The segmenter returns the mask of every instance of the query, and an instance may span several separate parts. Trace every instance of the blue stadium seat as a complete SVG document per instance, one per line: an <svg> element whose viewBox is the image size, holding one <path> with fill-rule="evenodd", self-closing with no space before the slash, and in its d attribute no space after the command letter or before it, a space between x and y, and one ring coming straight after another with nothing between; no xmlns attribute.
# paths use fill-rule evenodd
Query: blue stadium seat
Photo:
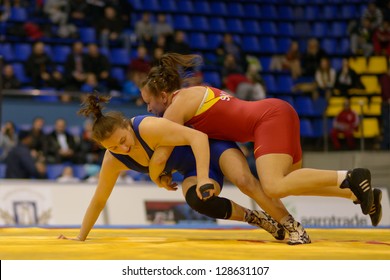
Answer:
<svg viewBox="0 0 390 280"><path fill-rule="evenodd" d="M4 60L7 62L12 62L14 59L14 57L11 45L10 43L1 43L0 46L0 55L3 56Z"/></svg>
<svg viewBox="0 0 390 280"><path fill-rule="evenodd" d="M243 26L245 30L245 33L249 35L257 35L261 33L261 29L258 21L256 20L243 20Z"/></svg>
<svg viewBox="0 0 390 280"><path fill-rule="evenodd" d="M110 57L109 55L110 61L113 65L118 65L127 66L130 62L130 56L129 52L125 49L119 48L115 48L117 49L112 49L110 52Z"/></svg>
<svg viewBox="0 0 390 280"><path fill-rule="evenodd" d="M311 122L309 119L300 119L300 135L303 137L313 137L313 130Z"/></svg>
<svg viewBox="0 0 390 280"><path fill-rule="evenodd" d="M324 113L327 107L327 101L323 96L322 98L321 96L314 100L313 101L313 107L314 115L317 116L322 116Z"/></svg>
<svg viewBox="0 0 390 280"><path fill-rule="evenodd" d="M241 3L237 2L229 2L227 5L227 9L229 16L234 17L240 17L238 18L244 17L246 16L244 12L244 9Z"/></svg>
<svg viewBox="0 0 390 280"><path fill-rule="evenodd" d="M244 3L243 6L245 14L245 17L250 18L254 18L256 19L261 18L262 14L262 11L260 11L260 5L256 3Z"/></svg>
<svg viewBox="0 0 390 280"><path fill-rule="evenodd" d="M263 52L271 54L275 53L277 50L277 44L275 38L271 37L261 37L260 40L260 48L261 52Z"/></svg>
<svg viewBox="0 0 390 280"><path fill-rule="evenodd" d="M276 84L275 77L272 75L262 75L263 80L265 84L267 92L267 95L276 93Z"/></svg>
<svg viewBox="0 0 390 280"><path fill-rule="evenodd" d="M273 22L263 21L265 22L261 22L261 26L260 24L262 34L267 35L272 35L274 36L278 34L277 27L275 23Z"/></svg>
<svg viewBox="0 0 390 280"><path fill-rule="evenodd" d="M142 9L146 11L151 11L156 12L160 10L159 0L143 0L142 3L143 4Z"/></svg>
<svg viewBox="0 0 390 280"><path fill-rule="evenodd" d="M192 29L192 25L190 16L186 15L174 15L173 18L173 25L174 29L179 30L190 30Z"/></svg>
<svg viewBox="0 0 390 280"><path fill-rule="evenodd" d="M20 22L24 22L26 21L28 17L27 15L27 11L25 8L19 7L11 7L11 11L9 20L12 21Z"/></svg>
<svg viewBox="0 0 390 280"><path fill-rule="evenodd" d="M289 38L279 38L277 41L277 52L283 54L285 54L288 50L291 44L291 41L293 41Z"/></svg>
<svg viewBox="0 0 390 280"><path fill-rule="evenodd" d="M271 5L265 4L266 5L262 5L260 10L261 12L261 17L265 19L276 20L278 19L278 15L277 11L275 7L275 5ZM253 7L256 9L257 6Z"/></svg>
<svg viewBox="0 0 390 280"><path fill-rule="evenodd" d="M15 43L13 47L14 59L16 61L26 61L30 54L31 54L32 48L31 44L27 43Z"/></svg>
<svg viewBox="0 0 390 280"><path fill-rule="evenodd" d="M227 8L225 2L223 1L211 1L210 4L210 8L213 14L220 16L227 16L228 14Z"/></svg>
<svg viewBox="0 0 390 280"><path fill-rule="evenodd" d="M354 19L359 16L356 9L355 5L351 4L346 4L348 5L342 5L340 13L340 19L346 20L350 20Z"/></svg>
<svg viewBox="0 0 390 280"><path fill-rule="evenodd" d="M111 72L111 76L116 79L117 79L119 83L123 83L126 79L126 74L124 69L120 67L112 67Z"/></svg>
<svg viewBox="0 0 390 280"><path fill-rule="evenodd" d="M189 43L192 49L199 50L211 49L210 48L210 46L208 44L207 38L205 34L203 33L193 32L195 33L191 33L189 37Z"/></svg>
<svg viewBox="0 0 390 280"><path fill-rule="evenodd" d="M335 57L331 58L331 66L337 71L341 69L342 65L342 59L338 57Z"/></svg>
<svg viewBox="0 0 390 280"><path fill-rule="evenodd" d="M209 15L211 12L210 6L208 1L195 1L193 4L194 9L197 13L205 15Z"/></svg>
<svg viewBox="0 0 390 280"><path fill-rule="evenodd" d="M349 55L351 52L350 46L350 42L349 38L342 38L339 42L339 54L344 55Z"/></svg>
<svg viewBox="0 0 390 280"><path fill-rule="evenodd" d="M304 37L308 37L312 36L312 33L310 25L308 22L295 22L294 27L294 34L297 36Z"/></svg>
<svg viewBox="0 0 390 280"><path fill-rule="evenodd" d="M79 27L78 29L80 40L84 43L88 44L89 43L95 43L96 41L96 32L94 28L90 27Z"/></svg>
<svg viewBox="0 0 390 280"><path fill-rule="evenodd" d="M221 43L223 39L223 35L221 34L208 34L207 36L207 40L210 47L211 48L217 48Z"/></svg>
<svg viewBox="0 0 390 280"><path fill-rule="evenodd" d="M261 51L260 43L259 42L257 37L255 36L243 36L242 41L242 47L243 51L251 53L252 52L257 52Z"/></svg>
<svg viewBox="0 0 390 280"><path fill-rule="evenodd" d="M282 94L291 94L292 92L293 83L292 78L290 75L280 75L277 80L277 91Z"/></svg>
<svg viewBox="0 0 390 280"><path fill-rule="evenodd" d="M273 59L269 56L261 56L260 58L260 62L262 67L262 71L265 72L270 71L270 67L271 59Z"/></svg>
<svg viewBox="0 0 390 280"><path fill-rule="evenodd" d="M320 14L320 18L327 20L334 20L338 18L338 15L339 7L335 5L327 5L323 7Z"/></svg>
<svg viewBox="0 0 390 280"><path fill-rule="evenodd" d="M174 0L160 0L160 6L159 4L160 10L161 12L168 13L177 12L178 8L177 9L176 1Z"/></svg>
<svg viewBox="0 0 390 280"><path fill-rule="evenodd" d="M326 38L321 41L321 47L330 55L335 55L339 52L338 47L337 40L333 38Z"/></svg>
<svg viewBox="0 0 390 280"><path fill-rule="evenodd" d="M180 0L182 1L177 1L177 12L184 14L186 14L193 13L194 9L193 5L191 0Z"/></svg>
<svg viewBox="0 0 390 280"><path fill-rule="evenodd" d="M347 24L344 22L332 22L330 26L330 35L334 37L345 37L348 35L347 30Z"/></svg>
<svg viewBox="0 0 390 280"><path fill-rule="evenodd" d="M208 31L209 29L209 24L206 16L192 16L191 19L192 25L192 29L195 30L204 31Z"/></svg>
<svg viewBox="0 0 390 280"><path fill-rule="evenodd" d="M283 95L276 97L287 102L292 106L294 107L294 100L292 96L290 95Z"/></svg>
<svg viewBox="0 0 390 280"><path fill-rule="evenodd" d="M72 165L72 167L74 176L82 180L86 178L87 177L87 173L84 165L80 164L76 164Z"/></svg>
<svg viewBox="0 0 390 280"><path fill-rule="evenodd" d="M47 175L49 180L55 180L59 177L60 177L62 173L65 166L62 164L47 164L46 168L47 170Z"/></svg>
<svg viewBox="0 0 390 280"><path fill-rule="evenodd" d="M12 65L14 72L15 75L21 83L25 84L30 82L31 80L32 79L27 76L26 76L23 64L19 63L12 63Z"/></svg>
<svg viewBox="0 0 390 280"><path fill-rule="evenodd" d="M226 27L229 32L234 33L240 33L244 32L244 29L241 20L237 18L230 18L226 20ZM245 31L246 33L246 30Z"/></svg>
<svg viewBox="0 0 390 280"><path fill-rule="evenodd" d="M323 128L324 130L323 119L321 118L317 118L311 121L313 134L312 136L317 138L322 137L323 137L324 133Z"/></svg>
<svg viewBox="0 0 390 280"><path fill-rule="evenodd" d="M312 97L304 96L299 96L294 99L294 106L299 116L311 116L315 115L314 113L313 102L311 98Z"/></svg>
<svg viewBox="0 0 390 280"><path fill-rule="evenodd" d="M2 163L0 163L0 177L1 179L5 178L6 170L6 165Z"/></svg>
<svg viewBox="0 0 390 280"><path fill-rule="evenodd" d="M302 19L309 20L317 20L319 18L319 14L320 15L318 6L314 6L310 5L309 6L305 6L304 14L304 18Z"/></svg>
<svg viewBox="0 0 390 280"><path fill-rule="evenodd" d="M215 71L205 71L204 70L203 75L204 82L208 84L213 87L220 88L222 83L221 78L219 72Z"/></svg>
<svg viewBox="0 0 390 280"><path fill-rule="evenodd" d="M300 21L304 20L305 13L304 6L300 5L302 6L295 6L293 9L293 16L294 20Z"/></svg>
<svg viewBox="0 0 390 280"><path fill-rule="evenodd" d="M33 96L33 100L37 102L48 103L56 103L60 101L59 96L52 94L54 95L41 95ZM53 88L41 88L41 90L43 90L52 91L54 94L55 89Z"/></svg>
<svg viewBox="0 0 390 280"><path fill-rule="evenodd" d="M323 22L319 21L313 24L312 30L312 34L314 37L321 38L327 36L329 33L329 28L327 22Z"/></svg>
<svg viewBox="0 0 390 280"><path fill-rule="evenodd" d="M53 61L59 63L63 63L65 62L67 57L71 51L71 47L66 45L57 45L52 48L52 55Z"/></svg>
<svg viewBox="0 0 390 280"><path fill-rule="evenodd" d="M280 22L279 21L277 30L278 28L279 35L283 36L287 36L290 37L295 35L294 31L294 27L293 27L292 23L286 22Z"/></svg>
<svg viewBox="0 0 390 280"><path fill-rule="evenodd" d="M293 11L291 7L291 6L280 5L278 8L278 17L283 20L289 20L289 21L293 20Z"/></svg>
<svg viewBox="0 0 390 280"><path fill-rule="evenodd" d="M223 33L228 31L226 28L226 26L224 18L220 17L213 17L209 19L209 24L211 33L212 32L219 32Z"/></svg>

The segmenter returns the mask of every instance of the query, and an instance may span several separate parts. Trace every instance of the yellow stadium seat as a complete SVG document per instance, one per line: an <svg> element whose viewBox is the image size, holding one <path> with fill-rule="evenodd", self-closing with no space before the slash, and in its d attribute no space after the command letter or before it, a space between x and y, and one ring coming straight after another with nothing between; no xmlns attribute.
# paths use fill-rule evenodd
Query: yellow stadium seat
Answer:
<svg viewBox="0 0 390 280"><path fill-rule="evenodd" d="M368 111L368 97L360 96L355 96L350 98L350 102L352 110L353 110L360 115L360 114L365 113Z"/></svg>
<svg viewBox="0 0 390 280"><path fill-rule="evenodd" d="M386 72L388 68L388 64L387 60L385 56L373 56L369 58L366 72L370 74L381 74Z"/></svg>
<svg viewBox="0 0 390 280"><path fill-rule="evenodd" d="M372 116L380 116L381 114L381 103L371 101L368 106L367 111L365 111L365 114Z"/></svg>
<svg viewBox="0 0 390 280"><path fill-rule="evenodd" d="M376 137L380 135L380 131L378 119L376 118L364 118L362 123L360 125L358 131L357 130L354 134L355 137L360 138L363 134L364 138L372 138Z"/></svg>
<svg viewBox="0 0 390 280"><path fill-rule="evenodd" d="M326 116L330 117L334 117L338 115L343 109L344 108L343 104L329 104L326 110Z"/></svg>
<svg viewBox="0 0 390 280"><path fill-rule="evenodd" d="M349 60L349 64L352 70L353 69L356 73L361 74L367 72L367 61L366 57L356 57L354 58L350 58Z"/></svg>
<svg viewBox="0 0 390 280"><path fill-rule="evenodd" d="M337 104L343 105L347 99L344 97L337 96L333 96L329 98L328 103L330 105L339 105Z"/></svg>
<svg viewBox="0 0 390 280"><path fill-rule="evenodd" d="M382 102L382 97L380 96L372 96L370 100L372 104L373 103L377 103L381 104Z"/></svg>
<svg viewBox="0 0 390 280"><path fill-rule="evenodd" d="M376 94L381 92L381 89L378 80L377 76L372 75L372 76L367 75L363 75L362 77L361 75L361 81L365 87L367 95L368 94Z"/></svg>

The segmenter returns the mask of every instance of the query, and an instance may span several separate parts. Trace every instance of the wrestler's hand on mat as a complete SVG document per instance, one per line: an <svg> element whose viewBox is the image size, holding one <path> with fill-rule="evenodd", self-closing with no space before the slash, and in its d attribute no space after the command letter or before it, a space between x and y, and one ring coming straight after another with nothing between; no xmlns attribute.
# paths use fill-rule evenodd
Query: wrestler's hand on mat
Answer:
<svg viewBox="0 0 390 280"><path fill-rule="evenodd" d="M206 182L204 183L198 184L196 190L198 197L203 200L206 200L212 197L216 194L216 191L214 187L214 184L210 182Z"/></svg>
<svg viewBox="0 0 390 280"><path fill-rule="evenodd" d="M167 174L159 177L160 178L160 182L159 187L161 187L167 189L169 191L176 191L178 188L178 184L176 182L172 182L172 174Z"/></svg>
<svg viewBox="0 0 390 280"><path fill-rule="evenodd" d="M77 241L83 241L78 238L79 237L75 238L69 238L61 234L57 239L63 239Z"/></svg>

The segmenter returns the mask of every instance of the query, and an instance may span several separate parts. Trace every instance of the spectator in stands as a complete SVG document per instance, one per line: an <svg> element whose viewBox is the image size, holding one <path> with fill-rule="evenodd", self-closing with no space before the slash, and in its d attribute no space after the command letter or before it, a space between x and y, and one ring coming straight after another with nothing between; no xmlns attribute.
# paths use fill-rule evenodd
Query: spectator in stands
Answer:
<svg viewBox="0 0 390 280"><path fill-rule="evenodd" d="M373 38L372 38L374 30L371 28L371 24L370 20L366 18L361 21L363 22L357 23L353 23L353 25L349 27L351 50L352 54L359 56L359 55L363 55L368 58L373 52Z"/></svg>
<svg viewBox="0 0 390 280"><path fill-rule="evenodd" d="M379 81L381 88L382 106L381 110L381 114L382 132L383 130L381 148L386 150L390 150L390 67L387 72L384 74L380 76Z"/></svg>
<svg viewBox="0 0 390 280"><path fill-rule="evenodd" d="M89 73L94 73L97 78L99 83L108 88L117 88L117 81L113 78L110 75L111 64L107 56L101 53L100 52L98 46L94 43L88 44L88 52L86 58L86 67L85 71Z"/></svg>
<svg viewBox="0 0 390 280"><path fill-rule="evenodd" d="M320 94L321 95L326 96L324 97L329 98L332 94L336 79L336 70L332 67L328 58L326 57L322 57L320 61L320 64L317 70L316 69L315 78L316 84Z"/></svg>
<svg viewBox="0 0 390 280"><path fill-rule="evenodd" d="M0 139L0 162L4 160L7 156L10 151L16 146L18 142L18 138L16 130L15 125L12 121L7 121L4 125L1 130Z"/></svg>
<svg viewBox="0 0 390 280"><path fill-rule="evenodd" d="M81 85L85 82L86 77L87 61L87 55L83 52L84 46L81 41L77 41L73 43L71 54L70 52L66 59L64 67L64 73L66 81L66 89L76 91L80 90Z"/></svg>
<svg viewBox="0 0 390 280"><path fill-rule="evenodd" d="M77 29L75 25L68 22L69 14L70 16L71 7L69 1L65 0L46 0L44 4L44 11L48 16L51 22L58 26L57 34L59 37L66 38L71 37L75 38L77 35Z"/></svg>
<svg viewBox="0 0 390 280"><path fill-rule="evenodd" d="M349 94L349 90L354 89L360 89L364 88L357 73L352 69L350 68L349 61L347 58L343 58L342 61L342 65L341 69L339 69L336 75L335 85L334 88L334 92L335 94L347 97Z"/></svg>
<svg viewBox="0 0 390 280"><path fill-rule="evenodd" d="M140 73L138 74L143 76L139 78L141 79L146 78L147 75L151 68L151 60L148 54L148 51L145 46L141 45L139 47L138 45L136 57L133 58L129 64L128 68L128 72L129 71Z"/></svg>
<svg viewBox="0 0 390 280"><path fill-rule="evenodd" d="M135 23L135 33L139 44L148 45L152 45L153 39L155 33L154 29L154 25L152 21L152 17L151 13L147 12L142 13L142 18Z"/></svg>
<svg viewBox="0 0 390 280"><path fill-rule="evenodd" d="M320 48L318 40L315 38L310 38L307 43L307 48L305 53L303 53L301 60L302 74L305 76L314 78L316 70L317 70L320 64L321 58L327 56L326 52L322 49Z"/></svg>
<svg viewBox="0 0 390 280"><path fill-rule="evenodd" d="M100 38L101 46L104 48L109 49L110 45L110 42L121 42L124 48L129 52L131 51L131 39L129 34L124 32L124 24L122 19L117 16L117 12L112 6L107 6L104 10L104 17L100 18L97 22L96 27L97 32Z"/></svg>
<svg viewBox="0 0 390 280"><path fill-rule="evenodd" d="M172 41L168 43L167 50L169 52L183 54L189 54L191 53L191 49L190 46L186 40L186 34L184 31L180 30L176 30Z"/></svg>
<svg viewBox="0 0 390 280"><path fill-rule="evenodd" d="M91 119L87 119L84 123L81 139L80 143L80 147L81 163L86 164L88 164L101 165L104 154L104 150L92 139L92 127L93 123Z"/></svg>
<svg viewBox="0 0 390 280"><path fill-rule="evenodd" d="M88 5L86 0L70 0L70 6L69 17L70 21L82 22L84 23L87 18L88 12Z"/></svg>
<svg viewBox="0 0 390 280"><path fill-rule="evenodd" d="M27 75L32 78L32 85L36 88L46 87L50 87L61 88L64 84L63 78L61 73L57 70L55 65L49 55L45 51L45 46L43 42L37 41L33 46L32 52L25 63L25 70Z"/></svg>
<svg viewBox="0 0 390 280"><path fill-rule="evenodd" d="M47 145L45 151L45 156L47 163L77 163L76 157L76 153L78 149L77 144L74 138L66 129L66 121L62 118L58 118L55 123L55 127L53 132L48 135L47 140Z"/></svg>
<svg viewBox="0 0 390 280"><path fill-rule="evenodd" d="M225 57L222 68L221 69L221 76L223 84L226 86L226 81L224 80L231 75L233 74L237 74L244 75L244 70L241 65L238 64L235 58L232 54L227 54Z"/></svg>
<svg viewBox="0 0 390 280"><path fill-rule="evenodd" d="M44 131L43 130L44 124L45 126L45 121L43 117L35 117L32 122L32 126L29 132L32 136L32 141L30 147L33 157L37 159L42 159L43 162L44 160L44 152L45 148L47 145L47 137Z"/></svg>
<svg viewBox="0 0 390 280"><path fill-rule="evenodd" d="M9 153L5 160L6 166L6 178L13 179L23 179L36 178L41 179L46 178L46 167L44 162L38 161L31 155L30 147L32 140L32 136L29 132L25 131L21 131L19 135L19 141L18 145L13 148Z"/></svg>
<svg viewBox="0 0 390 280"><path fill-rule="evenodd" d="M225 33L223 37L222 41L216 49L217 61L222 65L225 58L228 54L233 55L237 64L241 66L243 69L243 71L245 71L246 65L245 57L243 52L241 48L234 40L233 36L229 33Z"/></svg>
<svg viewBox="0 0 390 280"><path fill-rule="evenodd" d="M157 47L153 49L153 52L151 61L151 65L153 66L157 66L160 62L160 60L163 54L165 53L163 48L161 47Z"/></svg>
<svg viewBox="0 0 390 280"><path fill-rule="evenodd" d="M369 2L366 9L364 9L361 19L362 22L364 19L368 19L370 21L372 30L373 30L379 27L381 24L383 20L383 15L381 11L377 6L375 2L376 1L373 1Z"/></svg>
<svg viewBox="0 0 390 280"><path fill-rule="evenodd" d="M105 2L107 3L107 5L114 7L116 10L118 15L120 15L120 17L123 22L124 26L130 26L131 24L131 15L133 14L134 10L133 5L132 7L131 1L127 0L109 0Z"/></svg>
<svg viewBox="0 0 390 280"><path fill-rule="evenodd" d="M59 177L55 180L60 183L75 183L80 182L80 179L74 176L73 168L70 166L65 166L60 177Z"/></svg>
<svg viewBox="0 0 390 280"><path fill-rule="evenodd" d="M373 41L374 51L375 55L384 55L389 56L390 54L390 22L388 21L383 21L381 25L376 29L373 35Z"/></svg>
<svg viewBox="0 0 390 280"><path fill-rule="evenodd" d="M129 71L128 70L126 79L123 83L122 88L122 96L124 100L132 102L139 106L143 105L144 103L142 99L140 91L139 86L141 82L140 77L143 75L139 75L136 71Z"/></svg>
<svg viewBox="0 0 390 280"><path fill-rule="evenodd" d="M337 150L341 149L340 139L340 135L344 136L346 140L349 149L354 149L355 147L354 131L356 131L359 125L359 118L357 113L351 109L349 100L346 100L344 104L344 108L334 119L333 123L333 127L330 133L331 138L333 146Z"/></svg>
<svg viewBox="0 0 390 280"><path fill-rule="evenodd" d="M301 66L301 55L298 42L294 40L295 41L292 41L286 53L282 55L273 55L271 61L270 66L270 70L275 71L282 71L282 70L290 72L293 79L294 79L298 78L301 74L302 73Z"/></svg>
<svg viewBox="0 0 390 280"><path fill-rule="evenodd" d="M95 92L95 91L103 93L103 92L107 92L107 88L99 82L95 74L93 73L88 73L86 76L85 82L81 85L80 90L80 91L84 93L88 93ZM83 98L85 96L82 96L82 100Z"/></svg>
<svg viewBox="0 0 390 280"><path fill-rule="evenodd" d="M169 23L167 22L167 18L165 14L161 13L160 12L157 16L157 20L154 26L154 37L157 38L161 36L163 36L165 37L173 35L174 31L173 26Z"/></svg>
<svg viewBox="0 0 390 280"><path fill-rule="evenodd" d="M2 88L5 89L18 89L21 87L21 83L17 77L15 76L13 67L11 64L7 64L3 66L2 81Z"/></svg>

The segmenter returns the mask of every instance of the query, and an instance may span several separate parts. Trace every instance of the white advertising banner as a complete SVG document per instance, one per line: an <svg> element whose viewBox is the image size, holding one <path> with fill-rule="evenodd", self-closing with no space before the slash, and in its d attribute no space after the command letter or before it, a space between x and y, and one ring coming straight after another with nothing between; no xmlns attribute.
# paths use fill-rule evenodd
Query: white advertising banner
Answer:
<svg viewBox="0 0 390 280"><path fill-rule="evenodd" d="M0 226L29 225L79 226L95 189L95 184L83 183L71 184L43 181L1 180L0 185ZM129 185L117 185L111 195L104 210L97 221L97 225L112 225L123 226L161 224L165 225L191 223L202 224L218 224L222 225L241 224L237 222L212 219L201 215L189 208L184 199L180 189L174 192L159 188L151 183L136 183ZM282 199L290 213L307 227L362 227L371 226L369 216L361 213L360 205L356 205L346 199L327 197L292 196ZM258 208L253 201L243 194L235 187L227 185L223 189L221 196L229 198L241 205L251 209ZM390 205L387 189L382 188L383 196L382 200L383 214L380 226L390 226Z"/></svg>

